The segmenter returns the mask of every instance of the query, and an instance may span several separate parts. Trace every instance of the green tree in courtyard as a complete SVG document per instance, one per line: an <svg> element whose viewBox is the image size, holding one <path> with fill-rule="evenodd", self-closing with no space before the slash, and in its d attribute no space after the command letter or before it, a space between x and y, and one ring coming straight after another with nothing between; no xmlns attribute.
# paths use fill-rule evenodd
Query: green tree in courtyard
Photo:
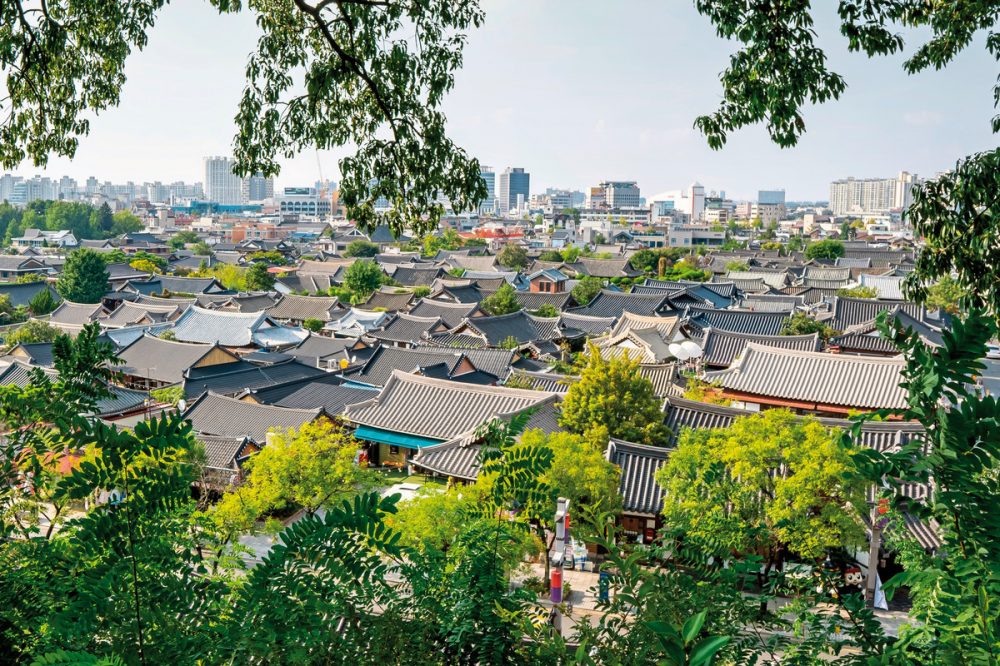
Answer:
<svg viewBox="0 0 1000 666"><path fill-rule="evenodd" d="M480 309L489 314L494 316L508 314L519 311L521 306L516 297L516 291L509 283L504 282L497 291L483 299L480 303Z"/></svg>
<svg viewBox="0 0 1000 666"><path fill-rule="evenodd" d="M505 243L497 255L497 262L503 267L514 270L522 270L528 266L529 260L525 248L518 244L514 243Z"/></svg>
<svg viewBox="0 0 1000 666"><path fill-rule="evenodd" d="M50 288L47 286L28 301L28 308L32 315L36 317L42 316L50 313L58 306L59 302L58 298L54 296Z"/></svg>
<svg viewBox="0 0 1000 666"><path fill-rule="evenodd" d="M603 287L603 281L599 278L587 276L580 279L571 291L571 295L574 301L581 306L586 306L600 293Z"/></svg>
<svg viewBox="0 0 1000 666"><path fill-rule="evenodd" d="M365 300L375 291L385 283L386 277L377 263L369 259L360 259L351 264L344 272L344 286L355 295L357 303Z"/></svg>
<svg viewBox="0 0 1000 666"><path fill-rule="evenodd" d="M845 251L843 243L837 240L824 240L809 244L805 250L805 259L835 259L839 257L843 257Z"/></svg>
<svg viewBox="0 0 1000 666"><path fill-rule="evenodd" d="M668 431L663 422L662 401L656 397L652 383L639 373L638 363L622 356L605 359L598 348L592 345L587 360L580 373L580 380L571 385L563 403L560 424L573 432L584 434L603 427L609 436L639 443L664 445Z"/></svg>
<svg viewBox="0 0 1000 666"><path fill-rule="evenodd" d="M362 239L358 239L349 243L344 253L345 257L375 257L379 252L379 246L374 243Z"/></svg>
<svg viewBox="0 0 1000 666"><path fill-rule="evenodd" d="M88 248L82 248L69 253L56 286L58 292L67 301L79 303L99 303L103 296L107 293L109 276L104 259L96 252Z"/></svg>
<svg viewBox="0 0 1000 666"><path fill-rule="evenodd" d="M246 289L252 291L266 291L272 289L276 279L274 274L269 272L267 264L263 263L253 263L246 269L245 281Z"/></svg>

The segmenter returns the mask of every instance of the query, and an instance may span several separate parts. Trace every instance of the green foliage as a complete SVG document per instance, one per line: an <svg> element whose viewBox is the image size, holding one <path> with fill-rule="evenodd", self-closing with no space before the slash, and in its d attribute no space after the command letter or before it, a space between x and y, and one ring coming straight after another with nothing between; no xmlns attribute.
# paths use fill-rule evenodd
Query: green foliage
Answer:
<svg viewBox="0 0 1000 666"><path fill-rule="evenodd" d="M528 266L529 260L525 248L516 243L509 242L503 245L497 255L497 262L503 267L515 270L522 270Z"/></svg>
<svg viewBox="0 0 1000 666"><path fill-rule="evenodd" d="M344 253L344 257L375 257L379 252L379 245L363 239L358 239L349 243Z"/></svg>
<svg viewBox="0 0 1000 666"><path fill-rule="evenodd" d="M561 314L559 311L554 305L547 303L543 303L539 308L532 313L534 316L550 318L557 317Z"/></svg>
<svg viewBox="0 0 1000 666"><path fill-rule="evenodd" d="M113 213L113 223L110 233L113 238L128 233L139 232L143 230L144 226L137 216L129 211L123 210Z"/></svg>
<svg viewBox="0 0 1000 666"><path fill-rule="evenodd" d="M557 250L547 250L538 255L538 260L548 262L560 262L560 263L564 261L563 256L561 252Z"/></svg>
<svg viewBox="0 0 1000 666"><path fill-rule="evenodd" d="M317 333L323 329L324 323L321 319L310 318L303 321L303 328L312 332Z"/></svg>
<svg viewBox="0 0 1000 666"><path fill-rule="evenodd" d="M844 508L865 506L864 482L847 480L853 471L850 448L842 444L839 435L811 418L800 418L786 410L775 409L737 419L727 428L682 431L668 462L656 476L665 493L663 512L667 522L714 554L764 555L768 569L779 567L787 551L809 559L821 558L833 549L857 547L864 543L864 526L856 512Z"/></svg>
<svg viewBox="0 0 1000 666"><path fill-rule="evenodd" d="M493 316L508 314L519 311L521 306L516 297L516 291L509 283L504 282L497 291L485 298L480 303L480 309L485 312Z"/></svg>
<svg viewBox="0 0 1000 666"><path fill-rule="evenodd" d="M88 248L82 248L69 253L57 283L57 290L62 297L68 301L78 303L99 303L107 292L109 275L105 262L101 255Z"/></svg>
<svg viewBox="0 0 1000 666"><path fill-rule="evenodd" d="M820 339L828 341L832 338L840 335L840 332L835 330L827 324L816 320L803 312L795 312L783 322L779 335L806 335L818 332Z"/></svg>
<svg viewBox="0 0 1000 666"><path fill-rule="evenodd" d="M169 245L175 249L183 249L188 244L194 244L200 241L198 234L192 230L188 229L183 229L172 236L169 241Z"/></svg>
<svg viewBox="0 0 1000 666"><path fill-rule="evenodd" d="M28 344L42 342L51 342L62 332L57 328L46 321L34 319L30 319L12 332L8 333L4 341L4 345L11 346L18 344Z"/></svg>
<svg viewBox="0 0 1000 666"><path fill-rule="evenodd" d="M603 427L609 436L639 443L662 445L667 434L660 401L656 396L651 382L639 374L638 363L622 356L606 360L595 346L591 346L587 361L580 374L580 380L571 385L563 403L560 424L571 431L582 434Z"/></svg>
<svg viewBox="0 0 1000 666"><path fill-rule="evenodd" d="M420 245L421 252L424 257L435 257L441 250L448 251L457 250L463 247L466 243L453 228L448 227L439 233L429 233L425 235Z"/></svg>
<svg viewBox="0 0 1000 666"><path fill-rule="evenodd" d="M424 285L420 285L413 288L412 291L416 298L423 298L429 296L431 292L431 287Z"/></svg>
<svg viewBox="0 0 1000 666"><path fill-rule="evenodd" d="M249 262L263 262L272 266L285 266L289 263L286 257L280 252L273 250L269 251L258 251L250 254L247 258Z"/></svg>
<svg viewBox="0 0 1000 666"><path fill-rule="evenodd" d="M14 282L20 284L39 282L48 280L43 273L28 273L19 275Z"/></svg>
<svg viewBox="0 0 1000 666"><path fill-rule="evenodd" d="M59 299L55 296L50 288L46 287L40 291L28 301L28 308L32 315L36 317L45 315L50 313L59 305Z"/></svg>
<svg viewBox="0 0 1000 666"><path fill-rule="evenodd" d="M274 274L269 272L267 264L263 263L253 263L246 269L245 280L245 285L247 290L252 291L266 291L271 290L274 286L276 279Z"/></svg>
<svg viewBox="0 0 1000 666"><path fill-rule="evenodd" d="M522 445L548 448L553 454L551 466L541 478L552 490L555 496L569 499L573 507L590 507L596 510L617 514L621 507L621 497L619 491L619 470L606 459L604 452L608 442L606 429L598 428L584 435L564 432L546 433L538 429L525 431L521 439Z"/></svg>
<svg viewBox="0 0 1000 666"><path fill-rule="evenodd" d="M806 259L835 259L844 256L845 249L843 242L836 240L828 239L812 243L806 247L804 255Z"/></svg>
<svg viewBox="0 0 1000 666"><path fill-rule="evenodd" d="M224 533L236 534L253 530L256 522L272 512L301 508L311 515L324 506L333 506L342 499L353 495L358 487L371 481L370 472L354 464L358 449L358 442L340 426L325 418L302 425L299 429L273 433L265 447L246 462L247 479L244 484L228 490L212 513L213 519Z"/></svg>
<svg viewBox="0 0 1000 666"><path fill-rule="evenodd" d="M916 603L911 613L914 621L890 653L893 663L995 663L999 645L995 628L1000 626L1000 584L995 573L1000 567L1000 544L995 537L1000 530L1000 515L983 507L994 506L998 492L996 471L1000 468L1000 435L995 425L1000 413L1000 404L995 397L976 394L974 377L982 372L987 343L997 335L996 321L981 310L972 310L966 319L954 321L951 330L944 330L942 347L930 347L918 335L884 313L879 318L880 333L893 341L906 360L903 380L909 388L906 409L893 416L922 423L925 433L896 450L883 452L868 447L854 456L864 479L883 488L887 483L891 500L897 509L937 523L943 546L933 555L921 557L884 586L888 595L906 585ZM904 493L904 485L933 483L934 491L921 502L910 501ZM857 417L851 437L858 442L862 423L870 417ZM889 412L879 412L872 417L887 418Z"/></svg>
<svg viewBox="0 0 1000 666"><path fill-rule="evenodd" d="M214 255L212 248L208 243L202 240L198 240L192 245L191 250L196 256L205 256L209 257Z"/></svg>
<svg viewBox="0 0 1000 666"><path fill-rule="evenodd" d="M386 282L387 277L375 261L368 259L358 259L344 271L344 287L354 294L359 302L366 300L369 296Z"/></svg>
<svg viewBox="0 0 1000 666"><path fill-rule="evenodd" d="M134 259L128 265L138 271L154 274L160 273L162 272L156 264L146 259Z"/></svg>
<svg viewBox="0 0 1000 666"><path fill-rule="evenodd" d="M749 265L747 261L734 260L727 263L725 267L727 271L735 271L733 272L745 271L749 269Z"/></svg>
<svg viewBox="0 0 1000 666"><path fill-rule="evenodd" d="M158 334L157 337L164 340L173 341L177 340L176 332L171 329L167 329Z"/></svg>
<svg viewBox="0 0 1000 666"><path fill-rule="evenodd" d="M732 400L723 396L717 385L711 383L694 376L690 376L686 378L685 391L683 397L687 399L705 403L726 406L730 405Z"/></svg>
<svg viewBox="0 0 1000 666"><path fill-rule="evenodd" d="M968 295L966 289L959 284L957 280L948 274L927 288L924 302L929 308L946 312L950 314L959 314L962 303L967 301Z"/></svg>
<svg viewBox="0 0 1000 666"><path fill-rule="evenodd" d="M571 291L571 296L576 303L582 306L588 305L601 291L603 287L603 281L599 278L589 276L585 276L578 281Z"/></svg>
<svg viewBox="0 0 1000 666"><path fill-rule="evenodd" d="M184 390L182 386L171 386L150 391L150 397L159 402L175 406L185 397Z"/></svg>
<svg viewBox="0 0 1000 666"><path fill-rule="evenodd" d="M879 296L877 290L873 287L860 285L850 288L842 288L837 290L837 296L842 297L865 299L875 299Z"/></svg>

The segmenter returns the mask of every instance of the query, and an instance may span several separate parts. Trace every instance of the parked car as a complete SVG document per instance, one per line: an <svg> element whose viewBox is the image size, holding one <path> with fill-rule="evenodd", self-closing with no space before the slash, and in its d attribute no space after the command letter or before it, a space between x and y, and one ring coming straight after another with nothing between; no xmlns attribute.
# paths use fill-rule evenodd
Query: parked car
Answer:
<svg viewBox="0 0 1000 666"><path fill-rule="evenodd" d="M991 359L1000 359L1000 344L994 343L987 343L987 349L986 358Z"/></svg>

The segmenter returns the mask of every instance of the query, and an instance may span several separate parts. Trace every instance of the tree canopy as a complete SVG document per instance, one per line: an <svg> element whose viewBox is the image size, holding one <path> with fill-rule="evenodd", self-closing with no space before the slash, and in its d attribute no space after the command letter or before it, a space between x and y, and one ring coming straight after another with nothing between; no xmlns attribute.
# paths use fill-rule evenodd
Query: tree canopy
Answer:
<svg viewBox="0 0 1000 666"><path fill-rule="evenodd" d="M805 255L806 259L834 259L844 256L845 248L842 241L830 239L814 242L807 246L805 250Z"/></svg>
<svg viewBox="0 0 1000 666"><path fill-rule="evenodd" d="M504 282L494 293L483 299L480 303L480 309L489 314L494 316L508 314L519 311L522 307L516 297L516 291L509 283Z"/></svg>
<svg viewBox="0 0 1000 666"><path fill-rule="evenodd" d="M583 434L603 427L609 436L639 443L663 445L667 434L660 399L656 397L654 388L650 381L639 374L638 363L623 356L605 359L595 346L591 346L587 360L580 373L580 379L571 385L565 397L559 423L573 432Z"/></svg>
<svg viewBox="0 0 1000 666"><path fill-rule="evenodd" d="M351 291L359 302L366 298L384 284L386 277L378 263L370 259L359 259L346 268L344 275L344 286Z"/></svg>
<svg viewBox="0 0 1000 666"><path fill-rule="evenodd" d="M529 261L525 248L516 243L505 243L497 255L497 262L503 267L516 270L527 268Z"/></svg>
<svg viewBox="0 0 1000 666"><path fill-rule="evenodd" d="M109 275L104 258L92 249L82 248L69 253L56 285L57 290L62 297L68 301L78 303L99 303L107 292Z"/></svg>

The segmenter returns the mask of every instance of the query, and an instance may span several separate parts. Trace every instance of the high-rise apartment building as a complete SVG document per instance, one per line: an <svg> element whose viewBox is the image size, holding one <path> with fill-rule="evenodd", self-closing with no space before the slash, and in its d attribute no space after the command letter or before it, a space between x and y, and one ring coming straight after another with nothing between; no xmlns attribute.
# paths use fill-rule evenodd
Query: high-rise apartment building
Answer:
<svg viewBox="0 0 1000 666"><path fill-rule="evenodd" d="M523 168L508 168L500 174L497 180L496 195L499 203L497 213L506 214L512 210L518 210L520 201L522 206L529 200L530 192L530 174L525 172Z"/></svg>
<svg viewBox="0 0 1000 666"><path fill-rule="evenodd" d="M616 209L638 207L641 205L640 189L635 181L604 181L598 186L604 190L607 207L611 209Z"/></svg>
<svg viewBox="0 0 1000 666"><path fill-rule="evenodd" d="M883 213L898 209L907 209L912 202L912 192L918 181L917 175L904 171L895 178L881 179L857 179L852 177L832 182L830 188L830 207L835 215Z"/></svg>
<svg viewBox="0 0 1000 666"><path fill-rule="evenodd" d="M757 203L768 205L783 205L786 203L785 194L785 190L781 189L782 190L759 190L758 192Z"/></svg>
<svg viewBox="0 0 1000 666"><path fill-rule="evenodd" d="M491 214L496 212L496 174L493 168L489 166L481 166L481 176L486 186L487 192L486 198L480 203L479 210L479 214Z"/></svg>
<svg viewBox="0 0 1000 666"><path fill-rule="evenodd" d="M205 174L204 186L206 198L210 201L224 205L237 205L243 203L243 179L233 173L234 160L227 157L216 156L204 158Z"/></svg>
<svg viewBox="0 0 1000 666"><path fill-rule="evenodd" d="M274 182L273 178L264 176L259 173L242 179L241 188L242 203L262 201L274 197Z"/></svg>

